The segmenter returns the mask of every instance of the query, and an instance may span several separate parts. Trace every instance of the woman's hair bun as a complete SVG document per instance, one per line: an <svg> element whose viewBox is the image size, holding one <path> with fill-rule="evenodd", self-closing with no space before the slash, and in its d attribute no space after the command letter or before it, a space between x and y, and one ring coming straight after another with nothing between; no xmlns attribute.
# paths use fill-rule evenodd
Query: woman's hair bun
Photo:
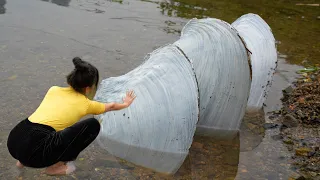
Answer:
<svg viewBox="0 0 320 180"><path fill-rule="evenodd" d="M87 63L80 58L78 57L74 57L76 58L72 58L74 59L72 60L76 70L83 71L88 70L89 68Z"/></svg>
<svg viewBox="0 0 320 180"><path fill-rule="evenodd" d="M88 62L84 61L79 57L76 57L72 59L72 61L75 67L76 68L72 70L72 72L67 75L67 81L70 86L75 90L80 93L84 93L84 88L89 87L93 87L94 84L97 87L99 80L99 74L98 69Z"/></svg>

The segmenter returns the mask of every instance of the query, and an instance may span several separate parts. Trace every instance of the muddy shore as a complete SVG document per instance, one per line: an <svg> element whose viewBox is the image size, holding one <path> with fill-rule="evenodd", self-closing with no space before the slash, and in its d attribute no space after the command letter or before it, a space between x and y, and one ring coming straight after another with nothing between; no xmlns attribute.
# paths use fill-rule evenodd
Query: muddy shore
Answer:
<svg viewBox="0 0 320 180"><path fill-rule="evenodd" d="M312 67L306 68L298 72L302 76L297 81L287 88L283 90L283 96L282 100L283 106L279 111L275 111L268 117L273 120L273 123L267 124L268 128L280 128L280 135L273 137L282 140L288 149L292 154L291 161L292 167L297 173L290 178L293 179L320 179L320 152L319 148L320 144L320 69L317 65Z"/></svg>

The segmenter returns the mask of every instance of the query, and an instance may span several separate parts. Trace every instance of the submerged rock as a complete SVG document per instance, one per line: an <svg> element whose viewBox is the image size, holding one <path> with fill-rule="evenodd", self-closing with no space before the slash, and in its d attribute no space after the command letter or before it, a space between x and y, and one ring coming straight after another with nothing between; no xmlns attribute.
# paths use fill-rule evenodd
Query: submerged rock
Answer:
<svg viewBox="0 0 320 180"><path fill-rule="evenodd" d="M284 138L282 136L278 134L279 135L275 135L271 136L272 139L276 141L278 140L282 140Z"/></svg>
<svg viewBox="0 0 320 180"><path fill-rule="evenodd" d="M203 144L198 142L193 142L192 145L194 148L201 149L203 148Z"/></svg>
<svg viewBox="0 0 320 180"><path fill-rule="evenodd" d="M291 86L287 87L287 88L283 90L283 93L288 94L292 93L293 89L292 86Z"/></svg>
<svg viewBox="0 0 320 180"><path fill-rule="evenodd" d="M299 122L296 118L289 114L288 114L284 116L282 122L282 124L286 126L287 127L291 128L293 127L297 127Z"/></svg>

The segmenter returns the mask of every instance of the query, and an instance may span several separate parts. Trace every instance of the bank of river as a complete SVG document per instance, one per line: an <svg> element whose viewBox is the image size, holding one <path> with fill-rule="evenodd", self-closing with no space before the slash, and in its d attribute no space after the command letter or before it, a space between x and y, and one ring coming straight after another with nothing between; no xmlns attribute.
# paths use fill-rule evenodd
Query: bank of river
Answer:
<svg viewBox="0 0 320 180"><path fill-rule="evenodd" d="M282 140L292 154L292 164L301 177L312 179L320 179L320 152L319 148L320 142L320 68L315 66L305 69L299 73L303 74L300 79L295 82L295 83L284 90L284 96L282 99L284 106L280 111L275 111L271 117L275 120L274 121L280 124L280 129L281 131L278 138Z"/></svg>

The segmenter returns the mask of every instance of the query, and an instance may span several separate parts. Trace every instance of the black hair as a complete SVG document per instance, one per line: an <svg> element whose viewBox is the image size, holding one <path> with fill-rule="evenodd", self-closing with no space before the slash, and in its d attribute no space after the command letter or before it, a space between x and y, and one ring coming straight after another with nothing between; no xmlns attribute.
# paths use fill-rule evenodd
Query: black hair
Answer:
<svg viewBox="0 0 320 180"><path fill-rule="evenodd" d="M93 85L97 86L99 81L99 74L98 69L89 63L85 61L78 57L76 57L72 60L75 67L75 69L68 75L67 76L67 83L75 90L80 93L84 93L84 88L88 87L92 87Z"/></svg>

